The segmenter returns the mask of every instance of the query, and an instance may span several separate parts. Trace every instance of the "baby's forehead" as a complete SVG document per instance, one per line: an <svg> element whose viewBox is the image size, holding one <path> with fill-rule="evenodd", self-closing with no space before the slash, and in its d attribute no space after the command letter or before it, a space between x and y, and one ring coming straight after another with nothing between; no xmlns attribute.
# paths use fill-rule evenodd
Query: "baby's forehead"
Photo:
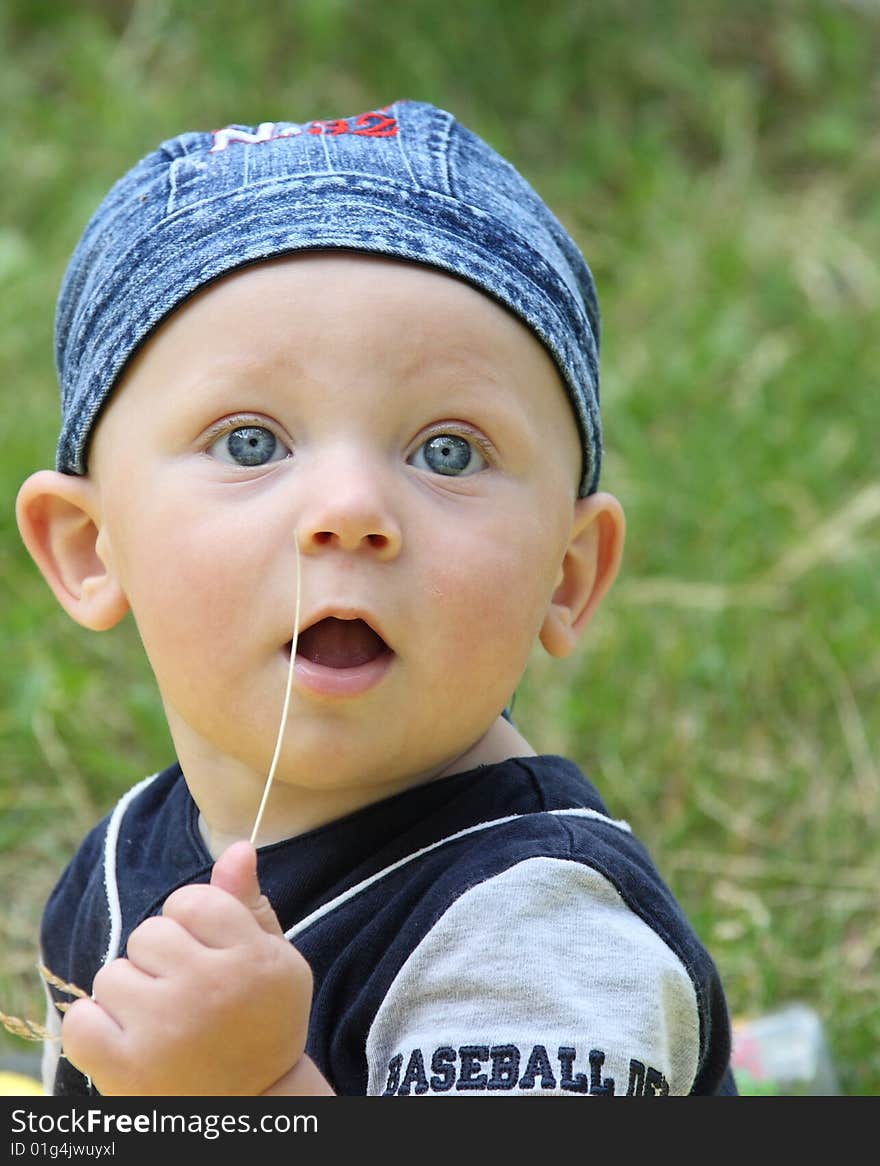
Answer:
<svg viewBox="0 0 880 1166"><path fill-rule="evenodd" d="M140 369L154 386L165 380L179 382L181 368L197 381L208 380L241 396L244 406L267 386L295 388L302 381L305 402L313 391L331 390L340 378L352 393L360 383L376 392L417 397L420 405L433 397L450 397L449 405L496 394L513 402L519 384L537 382L566 401L566 416L577 427L557 365L531 330L507 307L460 278L424 264L339 250L320 250L265 260L225 275L190 297L155 328L123 375L114 396L119 398Z"/></svg>
<svg viewBox="0 0 880 1166"><path fill-rule="evenodd" d="M385 358L398 356L402 365L413 364L413 373L446 371L452 376L480 371L486 379L503 380L525 352L545 366L563 384L557 365L539 339L506 305L451 273L421 263L339 249L323 249L266 259L228 273L202 288L161 321L142 345L142 354L168 343L169 336L184 344L189 334L206 364L214 361L218 349L234 353L255 330L265 339L283 333L292 344L287 353L300 353L304 364L310 357L325 356L331 361L339 351L339 339L356 329L364 360L379 353ZM260 357L259 344L250 346L251 356ZM268 346L265 359L273 359Z"/></svg>

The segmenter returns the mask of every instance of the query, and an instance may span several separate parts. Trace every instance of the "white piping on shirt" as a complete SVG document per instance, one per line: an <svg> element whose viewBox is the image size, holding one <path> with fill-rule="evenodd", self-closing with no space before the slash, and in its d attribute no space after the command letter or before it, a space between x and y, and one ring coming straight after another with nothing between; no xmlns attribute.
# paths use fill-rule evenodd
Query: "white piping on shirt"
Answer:
<svg viewBox="0 0 880 1166"><path fill-rule="evenodd" d="M404 857L363 880L315 910L285 932L285 938L291 940L314 922L331 912L381 879L433 850L470 834L489 829L533 814L514 814L505 817L477 824L439 840ZM613 819L589 808L569 808L541 812L560 816L567 815L590 818L614 827L630 834L632 829L626 821Z"/></svg>
<svg viewBox="0 0 880 1166"><path fill-rule="evenodd" d="M110 963L118 954L122 930L122 915L116 876L116 856L119 832L126 809L132 800L159 775L153 774L136 784L119 801L113 811L106 831L104 850L104 879L108 910L110 918L110 933L107 951L103 961L104 965Z"/></svg>

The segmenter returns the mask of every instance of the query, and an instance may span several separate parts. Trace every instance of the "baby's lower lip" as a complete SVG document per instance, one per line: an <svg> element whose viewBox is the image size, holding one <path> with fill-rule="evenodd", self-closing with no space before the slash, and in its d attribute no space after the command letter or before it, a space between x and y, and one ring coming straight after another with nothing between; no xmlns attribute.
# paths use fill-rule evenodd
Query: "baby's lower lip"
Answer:
<svg viewBox="0 0 880 1166"><path fill-rule="evenodd" d="M298 690L320 696L334 698L354 697L364 694L379 685L394 663L395 654L389 649L365 663L350 667L332 667L310 660L298 654L294 666L294 679ZM289 658L290 644L287 648Z"/></svg>

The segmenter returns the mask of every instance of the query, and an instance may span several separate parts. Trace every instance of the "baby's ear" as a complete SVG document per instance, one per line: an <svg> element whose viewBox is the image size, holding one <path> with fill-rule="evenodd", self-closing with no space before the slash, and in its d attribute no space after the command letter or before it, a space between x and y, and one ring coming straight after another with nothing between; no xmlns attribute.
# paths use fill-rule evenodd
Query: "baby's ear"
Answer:
<svg viewBox="0 0 880 1166"><path fill-rule="evenodd" d="M88 478L41 470L25 480L18 494L16 512L20 533L27 548L58 600L75 621L92 630L104 630L118 624L128 609L128 602L112 570L101 556L100 511L95 484Z"/></svg>
<svg viewBox="0 0 880 1166"><path fill-rule="evenodd" d="M618 500L609 493L597 493L576 501L571 537L560 569L558 583L540 632L540 641L550 655L562 658L571 654L595 611L617 576L622 556L625 532L624 512Z"/></svg>

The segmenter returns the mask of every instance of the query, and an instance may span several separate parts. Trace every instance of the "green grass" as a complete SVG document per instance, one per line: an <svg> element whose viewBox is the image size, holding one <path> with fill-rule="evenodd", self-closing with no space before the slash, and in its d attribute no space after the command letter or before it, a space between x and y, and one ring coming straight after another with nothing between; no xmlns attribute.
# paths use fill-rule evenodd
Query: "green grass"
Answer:
<svg viewBox="0 0 880 1166"><path fill-rule="evenodd" d="M189 127L349 114L407 95L448 106L512 158L576 233L595 270L603 305L603 399L608 457L603 484L623 500L630 520L625 570L577 660L558 665L537 655L516 702L517 719L538 748L568 752L593 775L611 806L643 836L719 964L735 1014L760 1014L792 999L809 1002L823 1018L844 1093L880 1094L880 619L878 615L880 256L880 9L868 2L504 2L388 5L340 0L279 4L54 3L9 0L0 11L0 446L3 450L0 567L4 593L0 648L0 880L0 1008L39 1018L43 1005L32 962L41 902L83 833L132 781L167 761L171 746L133 627L100 636L83 633L56 606L19 543L11 507L21 479L52 459L58 418L50 338L54 298L69 250L108 184L161 139Z"/></svg>

